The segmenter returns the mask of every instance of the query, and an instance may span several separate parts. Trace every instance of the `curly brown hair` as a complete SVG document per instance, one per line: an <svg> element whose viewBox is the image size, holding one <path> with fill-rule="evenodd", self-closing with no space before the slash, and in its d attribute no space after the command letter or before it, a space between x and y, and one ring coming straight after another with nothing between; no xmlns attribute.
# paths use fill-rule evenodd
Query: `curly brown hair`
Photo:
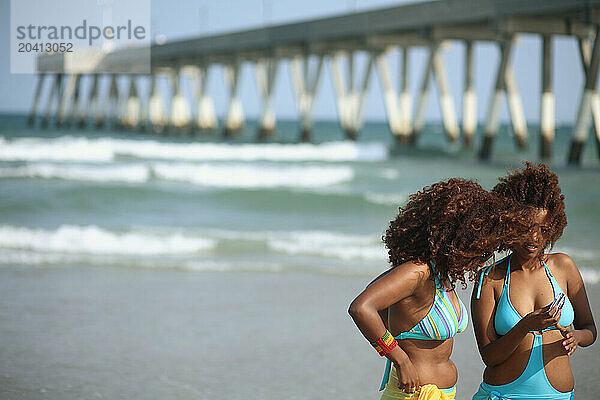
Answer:
<svg viewBox="0 0 600 400"><path fill-rule="evenodd" d="M389 260L392 268L409 261L415 261L430 264L432 280L436 276L443 281L448 280L452 285L458 280L465 286L465 272L469 272L468 277L472 281L475 273L497 248L507 246L529 230L529 223L521 207L516 209L513 203L504 202L484 189L475 181L456 178L452 178L426 187L409 197L409 201L404 207L400 207L398 216L391 221L383 239L388 250Z"/></svg>
<svg viewBox="0 0 600 400"><path fill-rule="evenodd" d="M552 247L561 236L567 224L564 197L558 182L558 176L550 170L548 166L542 163L534 164L525 160L523 169L513 169L507 176L499 178L500 182L492 189L492 193L503 198L517 203L524 206L547 210L547 220L550 228L544 248Z"/></svg>

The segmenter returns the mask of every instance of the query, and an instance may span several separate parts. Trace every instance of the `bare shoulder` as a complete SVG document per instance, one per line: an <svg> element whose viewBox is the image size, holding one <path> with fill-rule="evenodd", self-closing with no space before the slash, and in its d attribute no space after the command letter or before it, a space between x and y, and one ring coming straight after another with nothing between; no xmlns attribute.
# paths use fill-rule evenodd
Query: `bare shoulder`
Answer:
<svg viewBox="0 0 600 400"><path fill-rule="evenodd" d="M412 291L422 286L430 275L430 270L427 264L416 261L407 261L384 272L368 285L368 287L374 286L389 285L395 286L399 285Z"/></svg>
<svg viewBox="0 0 600 400"><path fill-rule="evenodd" d="M581 278L580 273L575 263L570 256L564 253L551 253L546 255L546 259L545 261L548 267L554 275L559 275L564 277L567 279L575 279L580 280Z"/></svg>
<svg viewBox="0 0 600 400"><path fill-rule="evenodd" d="M548 253L546 257L545 261L549 268L561 272L567 273L577 271L577 267L574 262L570 256L564 253Z"/></svg>
<svg viewBox="0 0 600 400"><path fill-rule="evenodd" d="M405 277L409 277L416 280L416 281L421 282L429 278L431 274L430 267L426 263L422 263L418 261L408 261L392 269L397 275L401 275Z"/></svg>
<svg viewBox="0 0 600 400"><path fill-rule="evenodd" d="M427 264L421 263L414 261L410 261L402 264L397 267L393 267L388 269L384 271L370 282L367 287L380 280L386 278L393 279L399 275L403 275L404 277L413 275L414 278L426 278L430 275L430 271Z"/></svg>

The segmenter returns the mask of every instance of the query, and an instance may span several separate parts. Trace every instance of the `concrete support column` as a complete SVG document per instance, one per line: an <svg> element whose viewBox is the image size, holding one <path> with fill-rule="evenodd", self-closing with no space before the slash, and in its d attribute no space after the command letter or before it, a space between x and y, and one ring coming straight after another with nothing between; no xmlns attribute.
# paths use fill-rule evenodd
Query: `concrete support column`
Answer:
<svg viewBox="0 0 600 400"><path fill-rule="evenodd" d="M439 50L439 46L435 45L432 51L433 61L433 69L438 85L438 92L440 97L439 101L442 115L444 128L446 132L448 140L453 143L457 141L459 136L459 130L456 115L454 103L446 74L442 56Z"/></svg>
<svg viewBox="0 0 600 400"><path fill-rule="evenodd" d="M173 72L175 73L170 74L171 92L173 96L171 100L170 119L170 126L178 130L181 130L189 128L191 120L191 115L189 103L182 90L182 80L184 77L179 67Z"/></svg>
<svg viewBox="0 0 600 400"><path fill-rule="evenodd" d="M65 122L64 120L65 125L69 126L73 121L77 121L80 111L80 103L81 85L81 81L82 75L78 74L75 80L75 85L73 93L73 98L71 106L66 115Z"/></svg>
<svg viewBox="0 0 600 400"><path fill-rule="evenodd" d="M552 39L550 35L544 35L542 38L542 69L541 73L542 79L541 109L540 122L541 140L540 155L542 159L550 159L552 155L552 147L555 135L555 99L552 87Z"/></svg>
<svg viewBox="0 0 600 400"><path fill-rule="evenodd" d="M353 129L356 133L354 136L354 140L358 133L362 128L364 121L364 103L367 96L367 92L371 74L373 67L373 54L369 54L366 69L364 73L360 89L357 100L355 95L353 98L354 110L355 110L353 124L354 129Z"/></svg>
<svg viewBox="0 0 600 400"><path fill-rule="evenodd" d="M489 159L493 142L499 127L499 116L502 96L505 90L505 80L507 67L510 61L513 42L513 38L511 37L504 40L500 45L501 55L496 76L495 88L489 105L484 133L484 139L480 150L479 157L482 159Z"/></svg>
<svg viewBox="0 0 600 400"><path fill-rule="evenodd" d="M30 111L28 119L28 125L33 126L35 122L37 110L40 99L44 81L46 75L43 73L39 73L36 88L32 105Z"/></svg>
<svg viewBox="0 0 600 400"><path fill-rule="evenodd" d="M74 121L78 128L83 128L87 123L88 116L91 114L89 108L91 100L91 96L96 89L94 86L98 86L97 85L96 73L89 76L92 79L90 89L86 94L85 98L81 99L81 105L78 110L77 114L75 116Z"/></svg>
<svg viewBox="0 0 600 400"><path fill-rule="evenodd" d="M373 55L379 72L379 76L383 91L385 108L387 115L389 128L392 134L399 142L408 143L409 137L403 134L401 127L401 118L399 109L397 93L392 84L392 80L390 74L388 65L386 51Z"/></svg>
<svg viewBox="0 0 600 400"><path fill-rule="evenodd" d="M348 68L349 74L354 72L352 63L347 55L344 51L336 51L331 58L330 64L336 99L336 103L340 124L343 130L348 134L350 124L348 120L350 108L349 101L349 95L347 86L344 80L344 75L340 64L344 58L348 60L349 64ZM352 91L353 83L353 76L348 78L349 82L348 86Z"/></svg>
<svg viewBox="0 0 600 400"><path fill-rule="evenodd" d="M92 116L94 125L96 128L100 128L104 126L105 120L107 116L107 108L103 104L100 93L101 93L101 78L99 74L95 74L90 100L89 109L90 116Z"/></svg>
<svg viewBox="0 0 600 400"><path fill-rule="evenodd" d="M142 132L147 130L150 128L149 119L149 105L150 91L145 92L140 90L139 82L144 82L147 78L151 78L151 75L145 74L143 75L138 75L136 86L137 90L137 96L139 100L139 115L138 130ZM144 86L142 83L142 87Z"/></svg>
<svg viewBox="0 0 600 400"><path fill-rule="evenodd" d="M47 98L46 108L44 114L41 125L45 128L47 126L51 117L51 114L55 96L59 102L60 101L62 90L63 73L59 73L54 76L54 80Z"/></svg>
<svg viewBox="0 0 600 400"><path fill-rule="evenodd" d="M133 129L138 127L140 122L140 101L136 85L137 75L129 75L130 82L129 87L128 95L125 104L125 108L122 120L122 126L128 129Z"/></svg>
<svg viewBox="0 0 600 400"><path fill-rule="evenodd" d="M598 92L597 86L594 89L594 95L592 98L591 106L592 112L592 120L596 135L596 141L599 158L600 156L600 95ZM584 76L587 76L588 71L592 53L592 47L589 39L579 39L579 45L582 65L583 67Z"/></svg>
<svg viewBox="0 0 600 400"><path fill-rule="evenodd" d="M67 112L67 109L69 106L79 78L79 74L71 74L64 90L59 98L59 106L57 111L56 120L56 126L58 127L62 125L65 121L65 116Z"/></svg>
<svg viewBox="0 0 600 400"><path fill-rule="evenodd" d="M408 47L402 47L401 52L402 52L400 78L400 86L399 90L400 94L400 108L399 112L400 118L400 137L405 138L410 138L407 140L411 143L413 138L412 133L412 96L410 92L409 81L409 51Z"/></svg>
<svg viewBox="0 0 600 400"><path fill-rule="evenodd" d="M337 107L341 125L348 139L355 140L363 124L363 107L373 62L373 56L369 57L360 88L360 92L355 84L354 73L354 53L336 52L331 60L331 66L337 102ZM346 81L344 79L340 64L342 58L346 58L348 68Z"/></svg>
<svg viewBox="0 0 600 400"><path fill-rule="evenodd" d="M507 97L513 130L517 146L521 149L527 148L527 128L521 98L518 90L514 73L511 65L509 63L506 68L506 73L505 80Z"/></svg>
<svg viewBox="0 0 600 400"><path fill-rule="evenodd" d="M290 62L290 67L293 85L295 90L296 98L296 102L301 118L301 130L300 141L310 141L311 137L312 122L311 117L315 96L319 80L321 74L324 56L319 53L316 69L310 72L309 63L309 56L296 56Z"/></svg>
<svg viewBox="0 0 600 400"><path fill-rule="evenodd" d="M151 85L148 106L148 121L151 126L153 131L157 132L161 132L165 129L167 122L167 115L164 102L157 85L157 74L152 74L150 78L151 80Z"/></svg>
<svg viewBox="0 0 600 400"><path fill-rule="evenodd" d="M242 105L238 93L239 83L239 79L241 71L241 63L238 59L224 66L224 70L226 83L229 89L229 94L230 94L228 107L225 118L223 133L225 137L230 137L235 132L237 132L243 129L245 124L245 119Z"/></svg>
<svg viewBox="0 0 600 400"><path fill-rule="evenodd" d="M194 97L198 101L197 107L196 120L195 124L200 130L205 131L214 130L217 126L217 120L214 106L212 98L207 93L207 86L209 67L205 65L200 65L193 74L191 80L193 89Z"/></svg>
<svg viewBox="0 0 600 400"><path fill-rule="evenodd" d="M477 127L477 102L476 93L473 84L473 43L470 39L465 42L465 69L463 103L462 129L464 142L466 146L470 147L472 146Z"/></svg>
<svg viewBox="0 0 600 400"><path fill-rule="evenodd" d="M260 140L264 140L271 136L276 126L276 119L273 107L272 96L279 61L277 58L259 59L255 65L255 71L258 89L262 100L263 108L259 123L259 126L257 136Z"/></svg>
<svg viewBox="0 0 600 400"><path fill-rule="evenodd" d="M582 151L589 134L589 131L592 118L594 98L596 97L596 89L598 74L598 69L600 62L600 50L598 45L600 37L600 27L596 27L596 33L592 52L589 65L586 69L586 80L584 90L581 99L576 122L572 136L572 140L568 160L568 164L580 164Z"/></svg>
<svg viewBox="0 0 600 400"><path fill-rule="evenodd" d="M121 109L119 89L117 79L117 74L111 74L107 99L108 103L107 111L107 117L111 123L113 128L120 128L121 114L122 114Z"/></svg>
<svg viewBox="0 0 600 400"><path fill-rule="evenodd" d="M433 71L434 55L437 50L437 46L435 46L430 48L429 55L425 71L424 72L418 98L417 99L417 103L414 120L413 133L413 141L415 143L424 125L424 120L428 97L429 83Z"/></svg>

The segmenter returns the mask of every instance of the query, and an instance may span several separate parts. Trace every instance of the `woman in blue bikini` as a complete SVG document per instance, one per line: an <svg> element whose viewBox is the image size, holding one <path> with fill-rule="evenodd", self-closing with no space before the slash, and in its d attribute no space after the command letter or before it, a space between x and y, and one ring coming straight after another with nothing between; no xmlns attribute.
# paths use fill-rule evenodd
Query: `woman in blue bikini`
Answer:
<svg viewBox="0 0 600 400"><path fill-rule="evenodd" d="M596 339L596 329L582 278L575 264L567 254L544 252L560 238L566 223L564 199L558 184L558 177L543 164L535 165L526 162L525 167L501 179L492 192L502 198L530 208L534 213L532 230L517 243L509 247L512 254L482 271L473 292L471 306L474 329L480 353L486 366L481 385L472 400L501 399L535 399L570 400L574 398L574 381L569 359L577 347L590 346Z"/></svg>
<svg viewBox="0 0 600 400"><path fill-rule="evenodd" d="M450 359L455 334L464 330L468 319L467 310L453 290L455 281L465 282L464 272L470 272L471 279L483 262L500 245L513 237L519 237L527 232L528 226L524 217L490 194L473 181L451 179L425 188L411 197L409 202L391 222L384 238L392 268L375 279L351 304L349 312L361 332L380 354L388 358L386 370L381 389L385 389L381 399L454 399L457 369Z"/></svg>

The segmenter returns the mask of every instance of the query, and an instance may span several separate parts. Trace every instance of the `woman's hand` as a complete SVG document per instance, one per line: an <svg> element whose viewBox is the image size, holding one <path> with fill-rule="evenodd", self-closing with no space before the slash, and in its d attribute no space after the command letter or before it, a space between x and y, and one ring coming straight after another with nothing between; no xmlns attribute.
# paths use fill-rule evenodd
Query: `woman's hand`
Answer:
<svg viewBox="0 0 600 400"><path fill-rule="evenodd" d="M414 393L420 386L420 382L417 370L416 369L408 357L404 357L398 362L394 361L398 377L398 388L406 393Z"/></svg>
<svg viewBox="0 0 600 400"><path fill-rule="evenodd" d="M577 348L579 344L580 340L578 331L572 329L572 326L567 327L563 327L557 323L557 327L565 339L562 343L563 346L567 352L567 355L570 356Z"/></svg>
<svg viewBox="0 0 600 400"><path fill-rule="evenodd" d="M554 307L545 306L539 309L537 309L531 312L524 317L523 316L522 322L525 328L529 331L541 331L547 328L552 326L557 325L561 315L561 310Z"/></svg>

